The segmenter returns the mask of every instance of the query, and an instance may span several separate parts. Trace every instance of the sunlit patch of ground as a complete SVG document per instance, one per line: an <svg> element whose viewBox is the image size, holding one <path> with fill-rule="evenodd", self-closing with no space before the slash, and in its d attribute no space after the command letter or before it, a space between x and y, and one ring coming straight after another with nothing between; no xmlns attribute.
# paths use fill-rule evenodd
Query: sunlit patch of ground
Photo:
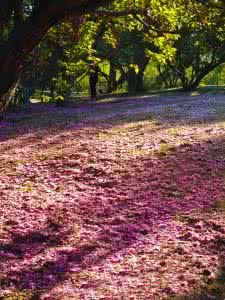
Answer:
<svg viewBox="0 0 225 300"><path fill-rule="evenodd" d="M19 299L119 299L149 300L154 299L174 299L188 295L189 299L207 299L222 294L222 275L218 275L219 270L223 270L225 248L224 183L225 157L225 124L221 113L224 101L222 96L203 96L167 98L145 99L138 100L138 106L130 100L120 103L66 108L59 110L49 106L48 113L43 113L45 106L41 107L31 115L29 111L18 114L10 114L1 129L0 198L0 294L4 300L12 298Z"/></svg>

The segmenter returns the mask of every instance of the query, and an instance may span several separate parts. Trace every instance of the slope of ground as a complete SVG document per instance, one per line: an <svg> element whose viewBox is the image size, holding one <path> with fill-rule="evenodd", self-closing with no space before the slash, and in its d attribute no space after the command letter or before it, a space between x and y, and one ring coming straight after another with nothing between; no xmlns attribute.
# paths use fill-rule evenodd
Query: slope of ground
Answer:
<svg viewBox="0 0 225 300"><path fill-rule="evenodd" d="M111 103L73 106L61 109L37 104L27 108L23 111L9 114L0 129L1 151L0 174L0 293L1 299L89 299L114 300L131 299L137 300L168 299L189 295L190 299L225 299L218 277L223 270L225 247L224 185L225 163L225 99L223 95L177 96L168 95L161 97L156 95Z"/></svg>

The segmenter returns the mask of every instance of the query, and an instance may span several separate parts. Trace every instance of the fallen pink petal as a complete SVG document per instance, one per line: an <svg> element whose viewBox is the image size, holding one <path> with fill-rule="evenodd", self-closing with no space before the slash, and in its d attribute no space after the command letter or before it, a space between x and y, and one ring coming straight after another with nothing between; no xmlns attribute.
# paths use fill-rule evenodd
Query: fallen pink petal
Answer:
<svg viewBox="0 0 225 300"><path fill-rule="evenodd" d="M224 261L225 247L225 213L221 206L225 198L224 172L225 168L225 123L218 121L211 107L213 96L198 96L198 109L206 116L202 123L202 116L197 115L194 104L197 100L177 99L171 96L140 99L138 105L130 107L134 100L126 100L113 104L113 116L118 121L113 122L108 110L112 104L102 104L101 117L98 113L99 106L93 105L92 114L85 117L87 112L84 106L80 112L85 121L72 120L79 112L79 106L72 106L60 112L50 105L48 114L44 113L45 107L40 104L33 105L30 111L23 111L20 116L10 112L0 131L1 144L0 183L0 295L5 299L11 295L17 295L29 300L33 296L43 299L131 299L135 300L174 299L202 289L207 281L215 279ZM173 117L167 118L164 112L164 98L174 107ZM217 96L219 105L224 105L224 97ZM179 101L189 108L185 109L178 105ZM123 105L124 111L121 116L120 109ZM20 122L20 127L15 126L16 122Z"/></svg>

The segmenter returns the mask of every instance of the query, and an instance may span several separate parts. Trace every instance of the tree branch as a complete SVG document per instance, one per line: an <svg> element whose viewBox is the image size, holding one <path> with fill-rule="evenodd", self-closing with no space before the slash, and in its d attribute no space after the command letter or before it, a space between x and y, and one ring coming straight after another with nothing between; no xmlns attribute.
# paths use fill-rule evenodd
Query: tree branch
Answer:
<svg viewBox="0 0 225 300"><path fill-rule="evenodd" d="M115 11L103 9L98 9L93 13L99 16L108 16L117 17L130 15L143 14L147 11L143 10L137 10L137 9L122 11Z"/></svg>
<svg viewBox="0 0 225 300"><path fill-rule="evenodd" d="M151 30L160 34L168 33L171 34L177 34L181 31L175 30L171 30L173 31L168 30L158 29L155 27L153 26L156 25L152 20L151 23L153 24L148 23L143 20L136 14L135 13L134 18L143 25L146 30Z"/></svg>

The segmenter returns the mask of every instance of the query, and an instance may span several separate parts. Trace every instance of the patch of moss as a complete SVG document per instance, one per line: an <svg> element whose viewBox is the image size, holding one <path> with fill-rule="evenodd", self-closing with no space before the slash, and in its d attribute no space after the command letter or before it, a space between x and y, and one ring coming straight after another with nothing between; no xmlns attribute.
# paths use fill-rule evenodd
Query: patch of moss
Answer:
<svg viewBox="0 0 225 300"><path fill-rule="evenodd" d="M165 157L175 151L176 147L174 145L166 144L162 143L164 144L160 144L159 148L156 150L152 150L150 154L151 157L156 157L161 158Z"/></svg>
<svg viewBox="0 0 225 300"><path fill-rule="evenodd" d="M181 129L176 127L168 129L168 131L167 131L169 135L174 136L172 137L176 137L181 133Z"/></svg>
<svg viewBox="0 0 225 300"><path fill-rule="evenodd" d="M189 95L193 96L197 96L201 94L200 93L196 91L194 92L193 92Z"/></svg>
<svg viewBox="0 0 225 300"><path fill-rule="evenodd" d="M27 181L21 186L20 190L23 192L32 192L33 188L33 183L29 181Z"/></svg>
<svg viewBox="0 0 225 300"><path fill-rule="evenodd" d="M38 300L39 298L38 299L38 294L34 293L36 294L32 294L29 292L23 292L18 291L14 292L6 296L0 296L0 300Z"/></svg>
<svg viewBox="0 0 225 300"><path fill-rule="evenodd" d="M217 209L221 209L225 210L225 199L222 199L218 200L215 204L215 208Z"/></svg>

